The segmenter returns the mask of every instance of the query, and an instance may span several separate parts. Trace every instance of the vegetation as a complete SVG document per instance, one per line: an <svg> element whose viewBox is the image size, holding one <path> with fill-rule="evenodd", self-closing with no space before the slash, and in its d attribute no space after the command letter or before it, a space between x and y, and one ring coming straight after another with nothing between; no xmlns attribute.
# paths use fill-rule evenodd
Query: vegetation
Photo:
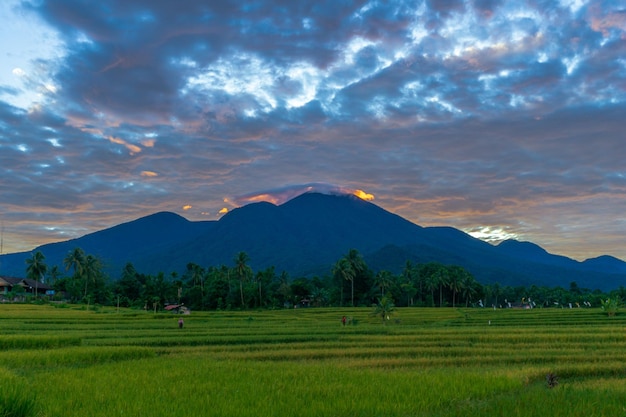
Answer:
<svg viewBox="0 0 626 417"><path fill-rule="evenodd" d="M601 302L602 310L607 313L608 317L612 317L616 315L618 310L621 303L619 299L620 298L614 297L610 298L605 299L607 300L602 299Z"/></svg>
<svg viewBox="0 0 626 417"><path fill-rule="evenodd" d="M103 306L96 311L79 306L64 305L0 304L0 331L6 341L0 361L0 415L63 417L85 416L106 417L127 415L156 417L176 415L228 416L403 416L437 416L499 415L518 416L623 415L626 390L622 380L626 365L626 316L617 314L609 321L600 308L495 309L489 308L394 308L394 319L382 327L380 316L372 316L370 307L194 312L185 318L185 329L177 328L178 315ZM341 326L341 316L353 317L357 325Z"/></svg>
<svg viewBox="0 0 626 417"><path fill-rule="evenodd" d="M137 308L157 312L172 304L182 304L193 310L237 310L263 308L370 306L384 297L399 307L438 307L455 306L497 308L519 307L526 308L584 308L603 306L608 315L616 315L620 299L626 298L626 288L621 287L608 294L580 287L573 281L569 289L532 286L528 287L514 287L479 283L470 272L459 266L436 263L414 264L407 261L399 275L386 270L372 271L357 250L351 249L335 263L328 276L291 277L285 272L278 273L274 266L258 271L251 270L249 256L243 251L233 257L232 265L203 266L189 262L181 276L176 272L151 275L141 273L129 262L114 280L105 275L102 260L75 247L65 258L62 266L47 266L41 252L36 252L26 261L25 276L37 282L47 282L57 291L54 297L41 298L91 305ZM15 292L22 290L16 286L8 298L12 300L27 298Z"/></svg>

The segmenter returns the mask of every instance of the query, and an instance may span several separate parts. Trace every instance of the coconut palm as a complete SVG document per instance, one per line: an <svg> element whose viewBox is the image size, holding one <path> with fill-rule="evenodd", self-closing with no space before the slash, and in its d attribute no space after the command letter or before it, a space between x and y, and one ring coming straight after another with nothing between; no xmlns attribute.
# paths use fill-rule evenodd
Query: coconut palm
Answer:
<svg viewBox="0 0 626 417"><path fill-rule="evenodd" d="M352 285L352 292L351 301L353 307L354 305L354 280L355 272L351 264L348 259L344 257L339 260L335 265L333 269L333 273L340 278L350 281ZM343 282L341 285L341 300L343 303Z"/></svg>
<svg viewBox="0 0 626 417"><path fill-rule="evenodd" d="M478 284L472 274L465 270L462 279L462 287L461 291L466 301L466 307L469 306L470 301L476 294L478 292L477 285Z"/></svg>
<svg viewBox="0 0 626 417"><path fill-rule="evenodd" d="M351 292L352 306L354 306L354 282L356 278L361 277L365 273L366 269L366 265L360 253L355 249L350 249L345 258L349 263L352 269L353 274L350 280L351 282Z"/></svg>
<svg viewBox="0 0 626 417"><path fill-rule="evenodd" d="M243 283L248 280L252 272L251 268L247 264L249 257L246 252L239 252L236 256L234 260L235 264L235 273L239 280L241 303L242 308L245 307L244 297L243 292Z"/></svg>
<svg viewBox="0 0 626 417"><path fill-rule="evenodd" d="M464 285L463 278L465 274L465 270L459 266L451 266L447 268L448 281L446 285L452 292L452 307L455 307L456 298L456 294L462 291L464 287L462 286Z"/></svg>
<svg viewBox="0 0 626 417"><path fill-rule="evenodd" d="M415 279L418 275L411 261L407 260L404 268L402 272L402 276L403 280L401 287L407 295L407 306L412 305L412 297L415 295L417 288L415 288ZM423 281L419 280L420 288L420 298L421 296L421 287Z"/></svg>
<svg viewBox="0 0 626 417"><path fill-rule="evenodd" d="M39 281L44 282L44 276L47 270L47 266L44 261L45 261L45 257L41 251L36 251L30 258L26 259L27 269L26 267L27 276L31 279L35 280L35 296L39 295L38 294L38 285Z"/></svg>
<svg viewBox="0 0 626 417"><path fill-rule="evenodd" d="M395 306L391 297L387 296L384 296L378 300L378 303L373 305L373 310L371 314L373 316L377 316L381 317L383 325L386 325L386 321L389 320L389 316L394 312Z"/></svg>
<svg viewBox="0 0 626 417"><path fill-rule="evenodd" d="M384 297L385 293L389 289L393 282L393 276L390 271L383 270L378 272L375 278L375 284L380 288L381 292L381 297Z"/></svg>
<svg viewBox="0 0 626 417"><path fill-rule="evenodd" d="M84 297L87 297L88 287L90 282L95 283L102 270L102 264L98 258L92 255L87 255L85 259L83 270L85 283L84 292Z"/></svg>
<svg viewBox="0 0 626 417"><path fill-rule="evenodd" d="M85 253L81 248L77 247L66 256L63 261L66 271L73 269L75 278L82 276L85 262Z"/></svg>

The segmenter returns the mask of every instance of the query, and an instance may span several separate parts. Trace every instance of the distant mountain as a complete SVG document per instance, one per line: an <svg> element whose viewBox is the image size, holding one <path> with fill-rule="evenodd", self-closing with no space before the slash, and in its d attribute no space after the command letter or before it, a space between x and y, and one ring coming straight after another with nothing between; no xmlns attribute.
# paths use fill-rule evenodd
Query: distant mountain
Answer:
<svg viewBox="0 0 626 417"><path fill-rule="evenodd" d="M249 255L251 267L256 271L274 265L277 271L287 271L292 277L328 274L336 261L353 248L359 251L374 271L385 269L399 274L407 260L417 263L434 261L464 266L483 284L498 282L503 285L539 285L568 287L574 281L582 288L609 290L626 284L626 262L606 255L581 262L562 256L551 254L533 243L510 240L495 246L450 227L421 227L355 196L306 193L278 206L265 202L252 204L233 210L217 221L192 222L172 213L159 213L68 241L46 245L36 248L44 253L48 265L62 265L63 258L76 247L101 258L114 279L127 262L132 262L138 271L153 274L160 272L183 272L187 263L191 262L206 266L233 265L233 257L242 250ZM28 252L0 256L0 275L23 276Z"/></svg>

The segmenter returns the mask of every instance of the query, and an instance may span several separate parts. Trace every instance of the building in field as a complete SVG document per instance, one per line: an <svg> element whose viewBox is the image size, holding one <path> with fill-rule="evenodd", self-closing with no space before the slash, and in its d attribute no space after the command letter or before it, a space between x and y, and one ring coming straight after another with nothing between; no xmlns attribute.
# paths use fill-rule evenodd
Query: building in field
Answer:
<svg viewBox="0 0 626 417"><path fill-rule="evenodd" d="M51 293L52 289L49 285L27 278L18 278L14 277L0 276L0 297L7 299L11 294L14 295L18 294L23 295L46 295Z"/></svg>

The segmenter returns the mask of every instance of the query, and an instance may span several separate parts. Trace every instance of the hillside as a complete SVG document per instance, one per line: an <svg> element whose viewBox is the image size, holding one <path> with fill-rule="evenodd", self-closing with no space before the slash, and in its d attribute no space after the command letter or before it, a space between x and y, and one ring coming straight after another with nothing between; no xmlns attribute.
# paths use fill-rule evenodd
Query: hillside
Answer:
<svg viewBox="0 0 626 417"><path fill-rule="evenodd" d="M186 264L192 262L205 266L232 265L234 256L242 250L249 255L251 267L256 271L274 265L277 271L287 271L292 277L329 274L334 262L353 247L359 251L373 270L385 269L399 273L407 260L417 263L434 261L466 267L483 284L498 282L504 285L540 285L568 287L572 281L585 288L609 290L626 284L626 262L607 256L581 262L562 256L551 254L531 242L507 241L495 246L450 227L421 227L358 197L306 193L278 206L266 202L250 204L232 211L217 221L192 222L172 213L159 213L68 241L45 245L35 249L43 251L48 265L62 265L63 258L76 247L81 247L85 252L99 256L107 266L107 272L115 279L126 262L132 262L138 271L152 274L184 271ZM30 252L1 256L0 275L24 276L25 258L30 257Z"/></svg>

